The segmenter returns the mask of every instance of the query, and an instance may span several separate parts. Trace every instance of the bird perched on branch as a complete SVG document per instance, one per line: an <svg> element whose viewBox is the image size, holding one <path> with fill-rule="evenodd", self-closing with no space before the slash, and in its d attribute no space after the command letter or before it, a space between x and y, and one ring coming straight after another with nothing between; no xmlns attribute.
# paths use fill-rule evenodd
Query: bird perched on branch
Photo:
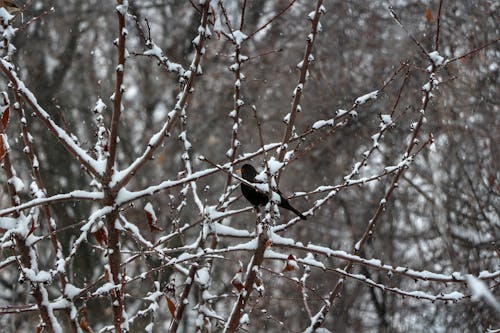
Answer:
<svg viewBox="0 0 500 333"><path fill-rule="evenodd" d="M268 203L269 199L268 194L260 191L251 186L241 182L241 190L243 195L250 203L256 207L264 205ZM251 183L255 183L257 182L255 178L258 174L256 170L253 166L249 164L244 164L240 170L242 178ZM302 213L292 206L291 206L289 202L282 194L279 190L276 192L280 195L280 200L277 206L284 208L293 212L302 219L305 220L307 219Z"/></svg>
<svg viewBox="0 0 500 333"><path fill-rule="evenodd" d="M11 14L20 11L22 7L18 5L15 1L9 0L0 0L0 7L2 7L6 9L9 14Z"/></svg>

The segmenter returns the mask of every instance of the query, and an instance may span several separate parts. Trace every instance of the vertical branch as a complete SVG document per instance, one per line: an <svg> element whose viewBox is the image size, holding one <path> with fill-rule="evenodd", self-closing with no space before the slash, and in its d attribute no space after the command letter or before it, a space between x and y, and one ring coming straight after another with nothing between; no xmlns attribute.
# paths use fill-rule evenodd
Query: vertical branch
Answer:
<svg viewBox="0 0 500 333"><path fill-rule="evenodd" d="M241 13L240 25L239 29L242 30L244 25L245 14L247 2L247 0L243 0L242 8Z"/></svg>
<svg viewBox="0 0 500 333"><path fill-rule="evenodd" d="M115 227L115 225L118 214L116 209L106 216L106 220L108 235L108 246L107 248L110 273L109 280L116 286L120 285L122 280L120 270L121 261L120 242L120 236L119 232ZM123 315L123 297L121 288L114 288L111 292L111 300L113 313L115 332L120 333L122 332Z"/></svg>
<svg viewBox="0 0 500 333"><path fill-rule="evenodd" d="M436 26L435 45L434 51L438 51L439 45L440 29L440 25L442 6L443 0L440 0L439 5L437 21Z"/></svg>
<svg viewBox="0 0 500 333"><path fill-rule="evenodd" d="M199 29L199 34L197 38L198 42L194 43L196 47L196 55L190 69L192 74L186 86L189 86L188 91L184 90L184 98L181 105L180 103L175 107L182 106L183 117L186 117L185 111L185 107L189 90L193 82L191 79L195 77L195 73L201 73L200 62L201 56L204 52L204 42L207 35L207 29L209 3L207 2L203 8L201 23ZM180 323L184 315L187 304L187 300L195 282L195 276L198 270L199 264L194 262L190 267L184 288L175 307L175 314L170 326L169 332L173 333L177 332ZM189 152L191 145L188 140L186 130L184 127L185 124L181 124L182 131L178 138L183 142L184 152L182 156L185 164L186 173L188 176L192 174L192 170L190 161ZM190 184L195 201L201 214L204 212L204 206L198 195L196 183L193 180ZM206 235L203 234L204 228L202 227L201 233L197 243L196 248L203 248Z"/></svg>
<svg viewBox="0 0 500 333"><path fill-rule="evenodd" d="M112 98L113 104L113 108L108 145L109 151L106 162L106 166L103 178L104 199L103 202L105 206L114 206L116 192L110 186L111 178L113 174L116 161L116 156L118 132L119 123L122 110L122 99L124 91L123 80L124 80L125 52L125 45L127 32L125 26L125 17L127 14L128 4L128 0L117 0L116 12L118 21L118 64L116 68L115 89ZM113 209L106 217L108 236L108 258L110 273L110 281L117 287L122 281L122 277L120 271L121 260L120 243L120 235L115 225L118 214L117 209ZM111 297L115 331L117 333L121 333L123 327L124 319L123 315L124 311L123 296L122 288L114 288L111 293Z"/></svg>
<svg viewBox="0 0 500 333"><path fill-rule="evenodd" d="M282 145L279 151L279 161L283 163L286 152L287 145L292 135L295 123L297 113L300 108L300 102L304 86L307 78L309 65L315 59L312 55L312 50L318 31L320 16L326 11L322 5L323 0L318 0L317 2L315 11L308 15L312 22L312 28L310 33L307 38L307 43L303 58L299 65L300 71L299 81L297 86L294 91L292 104L290 112L286 117L288 121L282 141Z"/></svg>
<svg viewBox="0 0 500 333"><path fill-rule="evenodd" d="M187 131L186 127L187 115L184 107L183 111L183 120L181 123L181 129L182 131L179 137L183 144L184 151L181 156L184 163L186 175L188 177L192 175L191 157L190 156L189 150L191 150L192 146L187 137ZM198 194L196 181L193 181L188 184L191 188L195 204L196 204L199 211L200 215L204 213L204 205Z"/></svg>
<svg viewBox="0 0 500 333"><path fill-rule="evenodd" d="M125 17L127 12L128 0L124 5L123 0L117 0L117 5L116 10L118 21L118 40L117 44L118 52L118 64L116 68L115 88L112 98L113 104L113 108L109 141L109 154L106 163L106 167L103 179L105 186L107 186L111 178L115 164L116 156L118 129L122 108L122 99L124 91L123 80L124 80L125 52L125 45L127 32L125 26Z"/></svg>
<svg viewBox="0 0 500 333"><path fill-rule="evenodd" d="M189 271L188 276L186 279L187 283L186 283L175 308L175 316L172 320L169 332L172 333L176 333L179 326L181 320L184 314L185 309L187 305L186 301L195 282L195 276L198 269L198 264L192 264Z"/></svg>
<svg viewBox="0 0 500 333"><path fill-rule="evenodd" d="M268 245L268 238L269 238L267 230L262 230L258 237L257 248L248 266L246 274L246 280L243 288L240 292L232 310L223 332L226 333L231 333L236 331L239 325L241 317L254 288L254 284L257 278L259 269L264 259L264 253Z"/></svg>
<svg viewBox="0 0 500 333"><path fill-rule="evenodd" d="M195 282L195 278L198 268L198 263L193 263L190 268L184 288L175 307L175 315L171 323L169 332L173 333L177 332L177 330L184 314L185 309L187 305L187 299ZM189 152L191 145L187 138L187 134L185 126L186 116L185 114L181 123L181 133L178 138L183 142L184 152L181 157L184 161L186 174L189 177L192 173ZM194 199L201 214L203 214L204 206L198 195L196 182L192 181L190 184ZM204 228L202 227L201 233L197 243L197 248L203 248L206 235L204 235ZM202 223L206 223L205 218ZM184 108L182 112L186 112Z"/></svg>
<svg viewBox="0 0 500 333"><path fill-rule="evenodd" d="M234 63L229 68L234 74L233 103L233 110L229 113L229 117L233 119L233 123L231 136L230 147L226 154L232 164L236 158L237 148L241 145L238 139L238 129L241 124L240 113L241 108L244 104L244 102L241 98L241 85L245 77L241 70L242 65L244 61L248 60L248 57L241 54L242 39L234 35L244 36L241 31L243 29L244 21L244 17L246 5L246 1L245 1L242 8L240 22L240 27L238 31L233 31L226 11L221 2L220 6L226 20L226 24L230 32L234 46ZM230 188L232 180L232 173L228 172L224 191L224 195L222 201L225 201L231 192Z"/></svg>
<svg viewBox="0 0 500 333"><path fill-rule="evenodd" d="M312 318L312 312L309 306L309 305L308 301L309 297L307 293L307 289L306 284L307 280L310 275L311 270L310 266L305 266L303 275L302 276L300 280L300 284L302 296L303 303L309 318Z"/></svg>

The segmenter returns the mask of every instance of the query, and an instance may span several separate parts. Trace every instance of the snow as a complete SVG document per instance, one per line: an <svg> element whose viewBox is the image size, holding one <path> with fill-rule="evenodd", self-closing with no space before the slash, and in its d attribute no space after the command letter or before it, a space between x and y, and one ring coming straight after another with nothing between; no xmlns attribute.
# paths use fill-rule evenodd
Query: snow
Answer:
<svg viewBox="0 0 500 333"><path fill-rule="evenodd" d="M377 133L373 135L372 134L371 138L373 142L373 146L376 147L380 146L379 145L379 139L381 138L381 134L379 133Z"/></svg>
<svg viewBox="0 0 500 333"><path fill-rule="evenodd" d="M153 56L159 59L162 59L164 56L162 49L155 44L153 43L151 43L149 44L151 48L150 49L145 51L144 54L144 55L149 56Z"/></svg>
<svg viewBox="0 0 500 333"><path fill-rule="evenodd" d="M208 287L210 279L210 273L207 267L202 267L196 271L195 278L195 282L204 288Z"/></svg>
<svg viewBox="0 0 500 333"><path fill-rule="evenodd" d="M250 241L246 243L243 243L228 247L227 249L230 251L241 250L256 250L258 246L258 240L259 239L255 238Z"/></svg>
<svg viewBox="0 0 500 333"><path fill-rule="evenodd" d="M14 38L15 35L17 31L18 30L10 25L3 29L2 37L5 38L3 39L9 41Z"/></svg>
<svg viewBox="0 0 500 333"><path fill-rule="evenodd" d="M291 238L286 238L279 235L275 233L271 230L269 237L269 240L273 243L271 244L279 245L283 245L288 246L293 245L295 244L295 240Z"/></svg>
<svg viewBox="0 0 500 333"><path fill-rule="evenodd" d="M491 272L487 271L481 271L479 275L478 276L479 279L491 279L500 275L500 271Z"/></svg>
<svg viewBox="0 0 500 333"><path fill-rule="evenodd" d="M165 56L161 48L150 40L146 41L146 45L149 49L142 53L146 56L151 56L156 58L161 64L165 65L168 71L178 73L181 77L186 73L185 69L180 64L172 62Z"/></svg>
<svg viewBox="0 0 500 333"><path fill-rule="evenodd" d="M348 111L347 110L339 109L336 112L336 117L340 117L348 113Z"/></svg>
<svg viewBox="0 0 500 333"><path fill-rule="evenodd" d="M289 150L291 151L287 151L285 155L284 160L286 162L290 161L295 155L294 150Z"/></svg>
<svg viewBox="0 0 500 333"><path fill-rule="evenodd" d="M173 265L179 263L193 259L198 257L198 255L195 255L184 252L185 253L181 253L177 258L174 258L167 262L166 265L167 266Z"/></svg>
<svg viewBox="0 0 500 333"><path fill-rule="evenodd" d="M122 222L124 230L131 232L134 237L140 241L145 246L152 248L155 246L149 241L141 234L140 230L135 224L128 222L126 218L122 215L120 215L120 221ZM114 225L118 230L122 230L119 224ZM154 215L154 210L153 213Z"/></svg>
<svg viewBox="0 0 500 333"><path fill-rule="evenodd" d="M307 16L310 21L313 21L314 17L315 19L316 11L311 11Z"/></svg>
<svg viewBox="0 0 500 333"><path fill-rule="evenodd" d="M1 216L17 211L32 207L41 205L47 203L68 200L68 199L81 200L100 200L104 198L104 194L101 192L91 192L79 190L77 190L64 194L60 194L49 197L43 198L37 198L27 202L14 207L7 208L0 211L0 216Z"/></svg>
<svg viewBox="0 0 500 333"><path fill-rule="evenodd" d="M242 325L248 325L250 322L249 317L247 313L244 313L241 317L239 323Z"/></svg>
<svg viewBox="0 0 500 333"><path fill-rule="evenodd" d="M429 53L429 56L433 62L434 66L437 67L443 64L444 62L444 57L441 56L438 51L434 51Z"/></svg>
<svg viewBox="0 0 500 333"><path fill-rule="evenodd" d="M217 210L217 206L206 206L205 205L203 214L211 221L216 220L223 218L226 214L226 212Z"/></svg>
<svg viewBox="0 0 500 333"><path fill-rule="evenodd" d="M72 300L73 299L80 294L83 290L83 289L77 287L70 283L67 283L64 290L64 294L70 299Z"/></svg>
<svg viewBox="0 0 500 333"><path fill-rule="evenodd" d="M113 290L119 290L121 286L120 285L116 285L110 282L106 282L103 286L100 287L92 294L96 296L105 294L110 292Z"/></svg>
<svg viewBox="0 0 500 333"><path fill-rule="evenodd" d="M366 103L371 100L376 100L378 96L379 91L377 90L376 90L369 93L359 97L355 100L355 104L358 105L362 105Z"/></svg>
<svg viewBox="0 0 500 333"><path fill-rule="evenodd" d="M299 259L298 262L300 262L306 265L311 266L318 267L324 269L326 269L326 266L321 262L315 259L313 254L312 253L308 253L305 259Z"/></svg>
<svg viewBox="0 0 500 333"><path fill-rule="evenodd" d="M216 33L220 33L223 31L222 24L221 14L221 10L218 4L219 0L211 0L209 4L213 12L214 16L214 30Z"/></svg>
<svg viewBox="0 0 500 333"><path fill-rule="evenodd" d="M229 66L229 70L233 72L237 71L240 67L239 63L235 63Z"/></svg>
<svg viewBox="0 0 500 333"><path fill-rule="evenodd" d="M22 238L26 237L29 233L31 229L31 218L21 213L16 219L16 222L15 227L7 229L7 230L1 239L4 243L3 245L5 248L5 244L8 239L13 235L17 235L21 237ZM7 220L6 226L10 226L10 224L14 221L10 220Z"/></svg>
<svg viewBox="0 0 500 333"><path fill-rule="evenodd" d="M156 302L165 294L159 290L158 291L157 284L158 284L155 280L155 286L156 290L152 292L148 293L149 294L145 297L143 299L147 301L154 302Z"/></svg>
<svg viewBox="0 0 500 333"><path fill-rule="evenodd" d="M18 177L16 176L14 176L8 180L8 184L9 184L13 185L16 192L17 193L19 193L23 191L24 189L24 184L22 180Z"/></svg>
<svg viewBox="0 0 500 333"><path fill-rule="evenodd" d="M384 168L384 171L388 173L391 173L397 170L402 168L407 167L411 164L412 160L413 160L412 157L408 157L396 165L392 166L388 166Z"/></svg>
<svg viewBox="0 0 500 333"><path fill-rule="evenodd" d="M26 246L30 247L32 246L43 238L39 237L40 236L35 236L33 233L29 233L26 237L24 241ZM29 231L31 232L31 230Z"/></svg>
<svg viewBox="0 0 500 333"><path fill-rule="evenodd" d="M200 42L200 37L199 35L195 37L192 42L193 45L198 46Z"/></svg>
<svg viewBox="0 0 500 333"><path fill-rule="evenodd" d="M9 14L7 10L3 7L0 7L0 20L2 23L2 25L7 26L9 25L9 21L11 21L14 17L13 15Z"/></svg>
<svg viewBox="0 0 500 333"><path fill-rule="evenodd" d="M457 301L464 298L465 296L465 295L459 292L455 291L450 293L445 293L441 296L445 299L457 300Z"/></svg>
<svg viewBox="0 0 500 333"><path fill-rule="evenodd" d="M210 229L217 235L221 236L236 237L250 237L250 233L246 230L242 230L234 228L230 226L226 226L216 222L209 225ZM234 211L227 211L223 213L220 216L232 215Z"/></svg>
<svg viewBox="0 0 500 333"><path fill-rule="evenodd" d="M57 306L59 307L63 306L67 307L67 303L65 300L61 300L54 304L50 304L48 293L46 288L44 287L40 287L40 292L42 296L42 305L47 309L47 313L52 326L53 326L53 331L56 333L63 333L63 330L56 318L53 311L54 307Z"/></svg>
<svg viewBox="0 0 500 333"><path fill-rule="evenodd" d="M128 6L128 0L124 0L123 3L124 4L118 5L116 7L116 11L121 14L119 15L125 16L127 12Z"/></svg>
<svg viewBox="0 0 500 333"><path fill-rule="evenodd" d="M50 273L46 271L41 271L37 272L36 273L34 269L26 268L22 268L22 271L24 275L30 282L35 283L47 283L51 281L52 277Z"/></svg>
<svg viewBox="0 0 500 333"><path fill-rule="evenodd" d="M387 114L382 114L381 117L382 122L386 125L388 125L392 122L392 118L391 115Z"/></svg>
<svg viewBox="0 0 500 333"><path fill-rule="evenodd" d="M290 120L290 113L288 113L283 117L282 121L286 124L289 124Z"/></svg>
<svg viewBox="0 0 500 333"><path fill-rule="evenodd" d="M317 121L312 125L312 129L317 130L323 127L328 126L334 126L334 119L330 119L326 120L321 120Z"/></svg>
<svg viewBox="0 0 500 333"><path fill-rule="evenodd" d="M155 212L151 203L149 201L144 207L144 211L145 211L150 214L153 220L153 221L157 221L157 218Z"/></svg>
<svg viewBox="0 0 500 333"><path fill-rule="evenodd" d="M276 176L280 170L284 165L284 163L280 162L273 157L271 157L267 163L269 172L270 172L271 176Z"/></svg>
<svg viewBox="0 0 500 333"><path fill-rule="evenodd" d="M237 46L239 46L249 37L240 30L236 30L232 32L232 34L234 37L234 42L235 42Z"/></svg>

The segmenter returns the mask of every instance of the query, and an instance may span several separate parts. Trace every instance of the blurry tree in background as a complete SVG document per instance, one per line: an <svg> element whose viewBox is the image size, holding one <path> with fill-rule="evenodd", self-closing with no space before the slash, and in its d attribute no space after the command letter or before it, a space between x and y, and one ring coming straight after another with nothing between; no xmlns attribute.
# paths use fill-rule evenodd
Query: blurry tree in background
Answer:
<svg viewBox="0 0 500 333"><path fill-rule="evenodd" d="M32 1L15 8L1 7L0 156L2 165L0 199L0 324L3 332L39 331L54 332L329 332L435 332L500 330L500 221L499 12L498 1L392 1L390 8L385 1L215 0ZM274 199L256 211L241 195L239 167L247 162L259 168L260 189ZM307 222L278 207L277 186L307 217Z"/></svg>

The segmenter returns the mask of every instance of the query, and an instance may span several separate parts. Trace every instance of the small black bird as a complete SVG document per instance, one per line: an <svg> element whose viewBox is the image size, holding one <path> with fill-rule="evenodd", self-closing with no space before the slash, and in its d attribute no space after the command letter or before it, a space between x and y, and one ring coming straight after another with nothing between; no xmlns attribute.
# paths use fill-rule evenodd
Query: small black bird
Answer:
<svg viewBox="0 0 500 333"><path fill-rule="evenodd" d="M241 190L243 195L250 203L256 207L261 206L267 204L269 200L268 193L261 192L254 188L246 184L241 183ZM256 170L253 166L249 164L242 165L241 172L242 178L252 183L256 183L255 178L258 174ZM307 220L307 218L299 211L290 205L288 201L282 194L278 189L278 193L280 196L280 202L278 206L289 210L293 212L303 220Z"/></svg>

